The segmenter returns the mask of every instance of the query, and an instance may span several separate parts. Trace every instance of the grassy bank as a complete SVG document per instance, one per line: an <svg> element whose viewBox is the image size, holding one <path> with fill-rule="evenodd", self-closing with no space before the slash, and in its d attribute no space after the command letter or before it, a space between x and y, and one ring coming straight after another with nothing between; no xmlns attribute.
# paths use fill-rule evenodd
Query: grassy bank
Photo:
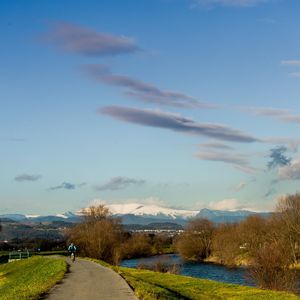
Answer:
<svg viewBox="0 0 300 300"><path fill-rule="evenodd" d="M108 264L94 260L95 261L105 266L111 267L123 277L130 285L134 290L139 299L150 300L158 299L165 300L170 300L189 299L193 300L204 299L254 299L300 299L300 297L288 293L263 290L255 288L231 284L227 284L208 280L164 273L159 273L151 271L109 266Z"/></svg>
<svg viewBox="0 0 300 300"><path fill-rule="evenodd" d="M0 300L9 300L20 299L24 300L31 299L38 299L40 295L47 291L59 281L62 279L67 269L66 263L60 259L55 259L40 257L34 257L32 258L0 265Z"/></svg>

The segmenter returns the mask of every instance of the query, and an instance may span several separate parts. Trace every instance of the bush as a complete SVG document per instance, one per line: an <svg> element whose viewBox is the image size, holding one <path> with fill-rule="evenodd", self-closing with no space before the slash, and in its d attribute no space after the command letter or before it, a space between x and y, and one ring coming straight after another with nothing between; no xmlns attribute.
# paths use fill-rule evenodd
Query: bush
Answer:
<svg viewBox="0 0 300 300"><path fill-rule="evenodd" d="M161 259L156 262L155 263L150 265L144 264L140 264L136 267L139 269L144 269L162 273L177 274L181 273L180 272L180 266L175 264L171 264L171 260L166 258L165 259Z"/></svg>
<svg viewBox="0 0 300 300"><path fill-rule="evenodd" d="M142 234L133 234L130 238L123 243L121 249L121 254L122 258L132 258L136 257L149 256L153 253L152 249L151 240L148 235Z"/></svg>
<svg viewBox="0 0 300 300"><path fill-rule="evenodd" d="M292 262L291 258L287 252L285 246L277 242L266 242L261 248L257 249L256 253L255 253L249 273L250 277L256 282L258 286L268 289L279 290L294 291L295 287L296 275L295 271L290 268Z"/></svg>

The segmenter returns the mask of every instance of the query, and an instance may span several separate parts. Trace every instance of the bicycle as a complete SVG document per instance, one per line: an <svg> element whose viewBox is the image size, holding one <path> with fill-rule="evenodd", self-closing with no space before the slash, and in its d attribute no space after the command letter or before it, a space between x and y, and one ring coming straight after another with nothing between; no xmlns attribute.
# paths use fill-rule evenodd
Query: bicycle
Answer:
<svg viewBox="0 0 300 300"><path fill-rule="evenodd" d="M74 264L75 260L75 254L73 251L71 254L71 260Z"/></svg>

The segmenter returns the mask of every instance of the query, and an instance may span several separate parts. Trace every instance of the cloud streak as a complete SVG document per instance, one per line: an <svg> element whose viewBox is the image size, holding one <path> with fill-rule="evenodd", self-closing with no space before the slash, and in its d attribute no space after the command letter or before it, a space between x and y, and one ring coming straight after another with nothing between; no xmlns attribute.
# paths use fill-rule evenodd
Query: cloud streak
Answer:
<svg viewBox="0 0 300 300"><path fill-rule="evenodd" d="M225 125L210 123L198 123L191 119L182 117L178 114L163 112L159 110L141 109L118 106L108 106L98 110L98 112L124 122L136 124L149 127L153 127L166 129L177 132L199 136L203 136L225 141L244 143L260 142L260 140L252 136L235 129L229 127Z"/></svg>
<svg viewBox="0 0 300 300"><path fill-rule="evenodd" d="M296 77L296 78L300 77L300 72L290 72L288 75L291 77Z"/></svg>
<svg viewBox="0 0 300 300"><path fill-rule="evenodd" d="M86 183L76 184L71 183L67 182L63 182L63 183L57 186L51 187L47 190L55 191L53 190L59 190L63 189L68 190L74 190L78 188L82 187L87 184Z"/></svg>
<svg viewBox="0 0 300 300"><path fill-rule="evenodd" d="M203 148L213 149L222 150L233 150L233 147L230 146L226 144L218 142L206 142L208 143L204 143L200 145Z"/></svg>
<svg viewBox="0 0 300 300"><path fill-rule="evenodd" d="M24 174L26 173L18 175L13 179L18 182L22 182L26 181L33 182L38 180L42 178L42 175L36 174Z"/></svg>
<svg viewBox="0 0 300 300"><path fill-rule="evenodd" d="M300 60L282 60L281 63L281 65L289 67L299 68L300 66ZM287 74L291 77L300 77L300 72L298 71L294 72L291 72Z"/></svg>
<svg viewBox="0 0 300 300"><path fill-rule="evenodd" d="M240 183L236 186L234 187L234 191L238 192L245 188L247 185L247 183L246 182L242 182Z"/></svg>
<svg viewBox="0 0 300 300"><path fill-rule="evenodd" d="M113 191L117 190L124 189L130 186L139 186L145 184L146 181L144 180L131 178L119 176L120 177L115 177L111 179L106 183L101 185L95 186L95 189L99 191L106 191L108 190Z"/></svg>
<svg viewBox="0 0 300 300"><path fill-rule="evenodd" d="M257 170L249 165L249 163L245 155L235 154L237 153L219 152L211 151L207 152L203 151L201 151L197 153L196 152L195 157L202 160L205 160L217 162L222 162L231 165L237 169L246 173L255 173Z"/></svg>
<svg viewBox="0 0 300 300"><path fill-rule="evenodd" d="M282 62L281 60L281 65L288 66L300 67L300 60L283 60Z"/></svg>
<svg viewBox="0 0 300 300"><path fill-rule="evenodd" d="M194 0L193 5L194 6L213 7L217 6L242 7L249 7L257 5L271 0Z"/></svg>
<svg viewBox="0 0 300 300"><path fill-rule="evenodd" d="M239 200L235 199L236 198L232 198L230 199L226 199L216 202L210 202L208 206L210 209L228 211L247 210L253 210L248 208L245 205L240 203Z"/></svg>
<svg viewBox="0 0 300 300"><path fill-rule="evenodd" d="M126 89L125 94L127 96L143 102L177 107L188 108L215 108L218 106L204 102L202 102L195 98L180 92L174 91L163 90L151 84L130 77L125 75L113 74L107 66L99 64L91 64L83 66L83 71L91 77L96 80L108 85L114 86Z"/></svg>
<svg viewBox="0 0 300 300"><path fill-rule="evenodd" d="M290 110L288 109L281 109L266 107L254 107L250 108L242 108L241 110L252 114L257 116L274 118L275 119L283 122L292 123L300 123L300 115L292 114Z"/></svg>
<svg viewBox="0 0 300 300"><path fill-rule="evenodd" d="M53 45L63 51L69 53L71 53L94 57L111 56L134 53L140 50L133 39L122 36L117 36L106 33L98 32L88 28L65 22L56 22L51 30L41 36L41 41Z"/></svg>

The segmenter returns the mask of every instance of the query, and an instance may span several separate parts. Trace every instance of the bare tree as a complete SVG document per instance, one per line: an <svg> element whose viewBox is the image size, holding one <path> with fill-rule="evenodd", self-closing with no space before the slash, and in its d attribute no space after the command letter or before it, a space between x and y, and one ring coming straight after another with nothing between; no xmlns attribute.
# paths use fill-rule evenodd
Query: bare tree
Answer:
<svg viewBox="0 0 300 300"><path fill-rule="evenodd" d="M281 198L278 203L277 208L277 215L276 213L277 222L282 222L282 228L284 228L287 241L290 245L291 250L293 253L293 259L296 264L300 257L300 193L298 193L294 195L288 195Z"/></svg>
<svg viewBox="0 0 300 300"><path fill-rule="evenodd" d="M300 224L300 194L296 194L294 195L288 195L281 198L278 203L276 212L267 221L264 227L267 229L261 243L256 248L252 250L252 266L250 269L250 274L252 277L261 287L271 289L293 291L295 287L296 277L295 271L291 267L292 264L297 263L299 256Z"/></svg>
<svg viewBox="0 0 300 300"><path fill-rule="evenodd" d="M108 209L101 205L97 207L91 207L85 211L85 217L83 222L70 229L69 234L69 240L79 246L81 254L86 256L103 260L110 263L117 263L120 257L119 250L122 238L122 231L120 221L119 219L111 218Z"/></svg>
<svg viewBox="0 0 300 300"><path fill-rule="evenodd" d="M227 265L232 266L237 264L237 259L241 253L245 252L243 243L241 241L240 233L238 224L220 224L216 229L214 233L213 238L212 246L213 254L217 259L218 262Z"/></svg>
<svg viewBox="0 0 300 300"><path fill-rule="evenodd" d="M240 239L240 245L241 249L245 249L250 257L251 257L254 252L263 245L265 238L269 231L269 220L258 215L251 215L239 224L238 228Z"/></svg>
<svg viewBox="0 0 300 300"><path fill-rule="evenodd" d="M212 222L206 219L196 219L189 222L185 231L182 235L180 235L176 243L176 247L181 256L185 258L185 259L189 259L193 260L200 261L209 256L211 251L212 241L212 237L214 229L214 226Z"/></svg>
<svg viewBox="0 0 300 300"><path fill-rule="evenodd" d="M85 209L83 213L84 217L86 222L91 223L98 221L104 220L109 218L111 215L108 208L103 205L99 205L97 206L91 206Z"/></svg>

